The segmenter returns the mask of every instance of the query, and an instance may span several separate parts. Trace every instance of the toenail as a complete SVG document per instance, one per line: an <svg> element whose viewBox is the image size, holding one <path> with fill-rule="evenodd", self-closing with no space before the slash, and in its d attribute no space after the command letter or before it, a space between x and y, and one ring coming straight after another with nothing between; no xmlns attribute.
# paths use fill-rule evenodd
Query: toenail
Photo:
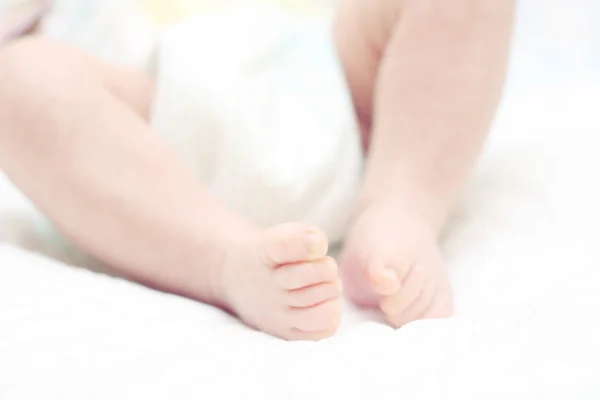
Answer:
<svg viewBox="0 0 600 400"><path fill-rule="evenodd" d="M398 291L399 289L399 285L400 283L397 274L392 270L388 268L385 268L380 271L381 277L383 277L388 283L396 285L397 283L398 287Z"/></svg>
<svg viewBox="0 0 600 400"><path fill-rule="evenodd" d="M395 294L401 290L401 284L399 279L396 273L391 269L387 267L381 267L377 268L370 269L371 273L368 275L376 292L380 295L390 296Z"/></svg>
<svg viewBox="0 0 600 400"><path fill-rule="evenodd" d="M310 254L314 255L323 251L323 235L318 232L313 232L315 231L308 233L308 250Z"/></svg>

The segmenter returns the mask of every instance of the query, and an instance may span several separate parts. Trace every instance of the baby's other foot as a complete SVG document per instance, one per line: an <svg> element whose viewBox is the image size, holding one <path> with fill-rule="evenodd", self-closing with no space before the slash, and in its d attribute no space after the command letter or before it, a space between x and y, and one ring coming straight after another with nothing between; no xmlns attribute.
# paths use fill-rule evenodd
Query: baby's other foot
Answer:
<svg viewBox="0 0 600 400"><path fill-rule="evenodd" d="M341 271L347 295L357 305L367 307L379 307L391 325L397 328L414 320L449 317L452 313L452 294L447 272L440 253L435 233L419 216L404 209L395 201L381 201L368 206L357 219L348 237L341 261Z"/></svg>
<svg viewBox="0 0 600 400"><path fill-rule="evenodd" d="M341 317L341 302L340 297L342 289L336 262L332 258L327 257L328 241L325 235L319 230L299 224L282 224L266 230L251 234L243 240L232 246L220 271L224 303L247 324L259 330L287 340L318 340L332 336L339 326Z"/></svg>

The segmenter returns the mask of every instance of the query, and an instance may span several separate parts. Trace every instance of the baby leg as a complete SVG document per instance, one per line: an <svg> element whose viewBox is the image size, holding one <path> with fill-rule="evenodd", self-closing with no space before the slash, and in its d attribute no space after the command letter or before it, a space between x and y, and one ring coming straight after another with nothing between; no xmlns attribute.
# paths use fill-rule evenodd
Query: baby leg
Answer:
<svg viewBox="0 0 600 400"><path fill-rule="evenodd" d="M341 265L347 281L347 292L355 302L368 306L379 305L392 325L399 326L416 319L450 316L452 309L452 298L448 275L439 250L438 235L448 214L471 171L487 134L500 96L506 66L514 1L427 2L408 0L376 1L345 0L338 26L338 43L358 112L370 136L367 170L355 225L350 232Z"/></svg>
<svg viewBox="0 0 600 400"><path fill-rule="evenodd" d="M116 272L150 286L219 306L238 315L249 325L285 339L320 339L331 335L338 327L340 316L340 287L335 263L326 257L327 239L319 230L297 224L287 224L262 231L254 229L247 220L231 212L204 190L174 152L151 129L147 122L153 91L152 84L142 73L110 67L69 47L37 39L26 39L0 50L0 167L9 177L64 233L85 250L109 264Z"/></svg>

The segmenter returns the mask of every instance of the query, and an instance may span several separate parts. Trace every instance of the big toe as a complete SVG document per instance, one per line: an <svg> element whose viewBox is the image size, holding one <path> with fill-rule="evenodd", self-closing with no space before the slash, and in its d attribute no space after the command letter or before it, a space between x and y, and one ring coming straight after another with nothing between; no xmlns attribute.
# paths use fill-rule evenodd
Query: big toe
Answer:
<svg viewBox="0 0 600 400"><path fill-rule="evenodd" d="M299 262L321 260L327 255L328 249L328 240L325 234L321 231L315 228L301 224L293 224L292 223L278 225L263 232L261 237L264 254L270 264L280 265Z"/></svg>
<svg viewBox="0 0 600 400"><path fill-rule="evenodd" d="M401 290L400 280L396 272L391 268L377 264L370 266L367 270L368 280L374 292L380 296L391 296L396 294Z"/></svg>
<svg viewBox="0 0 600 400"><path fill-rule="evenodd" d="M346 293L351 301L360 307L379 308L379 300L381 296L391 296L397 294L400 290L401 286L399 277L393 269L380 262L361 262L355 257L343 256L341 264L341 269Z"/></svg>

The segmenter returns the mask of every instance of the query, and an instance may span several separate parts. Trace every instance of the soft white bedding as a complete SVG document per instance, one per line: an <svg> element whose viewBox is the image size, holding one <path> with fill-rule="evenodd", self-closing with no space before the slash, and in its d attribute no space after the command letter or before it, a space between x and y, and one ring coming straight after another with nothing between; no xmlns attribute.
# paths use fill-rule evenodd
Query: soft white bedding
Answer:
<svg viewBox="0 0 600 400"><path fill-rule="evenodd" d="M0 181L0 240L10 243L0 247L0 399L185 399L189 398L300 399L475 399L540 398L600 399L600 256L597 250L600 194L596 186L600 162L598 151L600 84L590 60L567 58L560 67L543 62L553 58L552 52L532 57L540 42L522 30L510 85L492 140L461 206L448 229L445 247L457 294L457 315L453 320L418 322L396 331L380 323L377 317L347 307L343 328L335 338L318 343L285 343L246 328L230 317L207 306L149 290L127 282L72 267L20 250L16 245L44 252L74 264L86 263L49 236L35 211L4 182Z"/></svg>

